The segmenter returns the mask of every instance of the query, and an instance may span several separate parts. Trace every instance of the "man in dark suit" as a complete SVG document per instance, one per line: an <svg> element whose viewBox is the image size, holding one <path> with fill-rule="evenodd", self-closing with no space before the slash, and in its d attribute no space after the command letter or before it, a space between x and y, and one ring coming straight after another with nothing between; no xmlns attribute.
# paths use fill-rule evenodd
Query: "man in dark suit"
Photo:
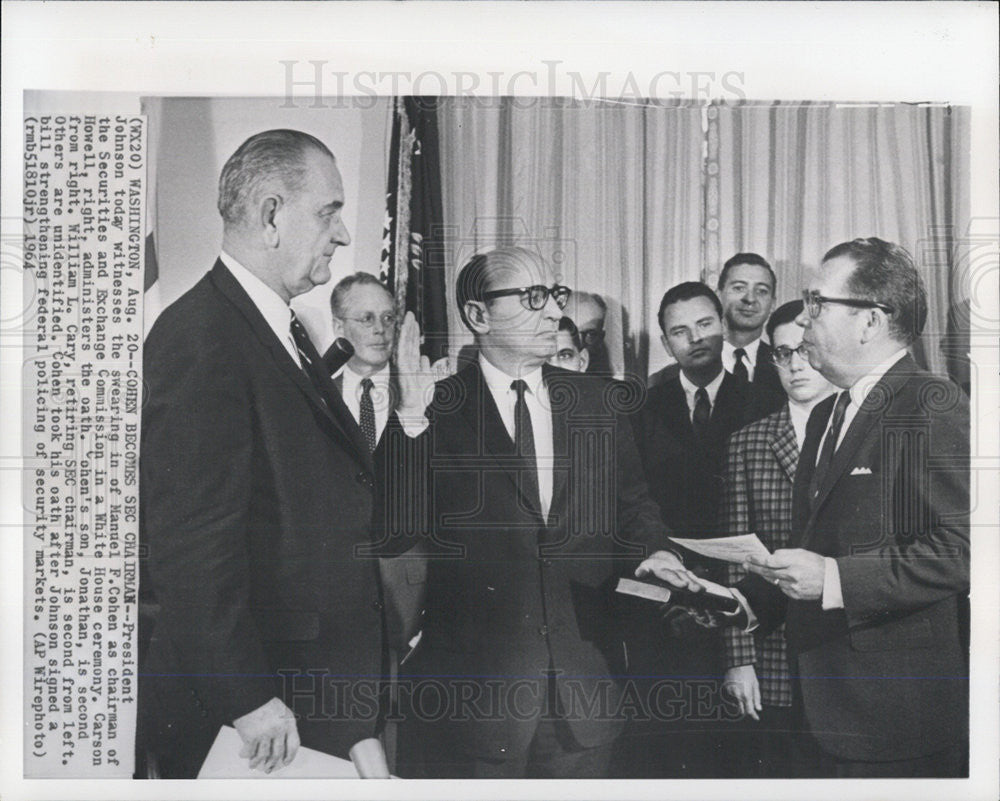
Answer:
<svg viewBox="0 0 1000 801"><path fill-rule="evenodd" d="M668 526L688 537L715 537L722 480L722 455L729 436L748 421L747 386L723 369L721 356L723 345L722 305L714 292L702 282L684 282L671 288L663 295L658 314L664 346L681 368L675 376L650 390L636 422L637 440L651 494ZM690 625L682 631L633 615L628 641L635 669L640 675L670 677L683 684L686 698L702 693L706 699L699 714L692 708L682 721L635 725L635 739L649 741L655 754L638 759L635 770L659 763L658 776L719 777L727 775L714 720L719 717L737 715L735 708L723 709L726 699L722 694L723 655L720 635ZM715 580L723 579L719 564L694 556L686 560L689 566Z"/></svg>
<svg viewBox="0 0 1000 801"><path fill-rule="evenodd" d="M615 579L632 568L639 553L664 546L666 530L645 488L630 425L607 381L547 365L556 350L557 328L569 290L555 283L551 268L536 255L522 248L503 248L473 257L460 273L456 292L460 314L477 341L477 360L440 384L425 418L423 400L409 403L411 378L422 373L409 318L401 335L399 363L403 400L398 419L421 457L407 460L419 473L403 482L401 506L415 487L427 487L417 528L432 532L436 553L430 558L422 641L401 679L412 699L407 725L418 728L423 751L406 772L429 777L598 777L606 774L612 743L621 730L622 675L626 658L612 604ZM681 586L693 585L675 554L663 554Z"/></svg>
<svg viewBox="0 0 1000 801"><path fill-rule="evenodd" d="M764 327L772 310L776 295L776 277L769 263L757 253L738 253L725 262L718 281L717 290L722 305L725 331L722 357L724 367L741 382L752 384L751 401L759 406L759 415L769 414L784 405L786 398L771 358L771 348L762 338Z"/></svg>
<svg viewBox="0 0 1000 801"><path fill-rule="evenodd" d="M801 299L781 305L768 319L767 331L775 364L788 401L780 410L735 432L729 441L723 461L725 479L720 507L719 534L732 536L755 533L769 550L788 547L792 534L792 494L793 480L811 409L833 392L832 384L809 365L802 342L803 329L795 323L803 308ZM736 775L748 778L786 778L795 774L791 756L796 746L792 715L792 688L783 626L762 637L730 627L723 632L726 656L725 690L738 700L743 714L756 722L742 720L730 740L737 760ZM741 565L730 565L727 582L735 584L746 575Z"/></svg>
<svg viewBox="0 0 1000 801"><path fill-rule="evenodd" d="M771 359L771 348L762 338L764 327L771 312L776 294L776 276L766 260L756 253L738 253L724 263L717 286L717 293L722 305L724 329L722 359L724 368L742 384L749 384L746 394L747 419L756 420L779 409L785 402L785 396ZM651 388L674 378L679 370L679 366L672 364L650 377L648 384Z"/></svg>
<svg viewBox="0 0 1000 801"><path fill-rule="evenodd" d="M793 489L793 537L796 545L746 565L756 574L740 584L763 625L785 622L793 675L805 725L825 755L824 772L835 777L957 777L967 774L968 720L967 644L959 622L969 592L969 405L959 387L919 368L905 350L921 334L927 313L926 293L909 254L897 245L871 237L844 243L829 250L804 296L806 310L799 318L811 364L843 392L817 406L810 417Z"/></svg>
<svg viewBox="0 0 1000 801"><path fill-rule="evenodd" d="M141 471L142 536L150 582L159 608L140 682L140 748L153 756L163 777L194 777L220 726L233 724L245 743L239 755L268 772L291 761L299 744L346 757L350 746L376 732L378 684L383 662L381 595L376 564L355 559L356 548L370 543L375 486L371 455L288 301L330 278L329 262L336 248L351 242L340 216L345 194L334 157L319 140L298 131L276 130L253 135L229 158L221 174L218 207L225 223L222 253L212 270L158 318L145 345L146 402L143 412Z"/></svg>

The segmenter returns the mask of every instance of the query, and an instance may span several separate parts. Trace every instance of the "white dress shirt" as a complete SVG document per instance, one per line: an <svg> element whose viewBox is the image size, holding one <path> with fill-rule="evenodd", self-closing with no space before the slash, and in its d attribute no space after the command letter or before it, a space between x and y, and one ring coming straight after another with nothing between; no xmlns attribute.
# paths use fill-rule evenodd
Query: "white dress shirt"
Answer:
<svg viewBox="0 0 1000 801"><path fill-rule="evenodd" d="M380 441L388 419L391 399L390 388L390 366L388 361L384 367L369 377L374 384L371 393L375 418L376 442ZM360 426L360 404L363 393L362 383L365 378L346 365L339 374L342 380L342 396L345 403L355 420Z"/></svg>
<svg viewBox="0 0 1000 801"><path fill-rule="evenodd" d="M750 382L754 381L755 370L761 338L757 338L752 342L742 347L746 354L743 360L747 370L747 375ZM735 368L736 362L735 354L736 346L725 340L723 342L722 358L724 369L728 372L732 374Z"/></svg>
<svg viewBox="0 0 1000 801"><path fill-rule="evenodd" d="M284 346L296 365L301 366L298 350L290 331L292 316L291 308L278 294L226 252L222 251L219 258L248 295L253 303L261 313L267 323Z"/></svg>
<svg viewBox="0 0 1000 801"><path fill-rule="evenodd" d="M679 375L680 381L685 393L686 400L689 412L689 418L693 421L693 415L696 403L696 394L699 387L688 379L683 370L679 370ZM723 369L714 380L707 385L705 387L712 410L714 411L716 398L726 373Z"/></svg>
<svg viewBox="0 0 1000 801"><path fill-rule="evenodd" d="M855 418L863 402L874 387L883 377L907 352L905 348L896 352L852 385L849 390L850 401L847 407L836 445L840 446L848 429ZM823 610L844 608L844 604L838 564L835 557L824 557L824 581L822 597L822 606ZM828 424L827 431L823 439L824 443L830 429ZM823 442L821 442L819 451L821 454Z"/></svg>
<svg viewBox="0 0 1000 801"><path fill-rule="evenodd" d="M524 398L531 420L535 449L539 491L542 515L547 518L552 498L553 486L553 434L552 417L547 389L543 380L541 365L533 370L521 376L528 388ZM505 428L513 441L515 437L515 405L517 397L511 385L515 379L493 365L480 352L478 359L485 382L495 402Z"/></svg>

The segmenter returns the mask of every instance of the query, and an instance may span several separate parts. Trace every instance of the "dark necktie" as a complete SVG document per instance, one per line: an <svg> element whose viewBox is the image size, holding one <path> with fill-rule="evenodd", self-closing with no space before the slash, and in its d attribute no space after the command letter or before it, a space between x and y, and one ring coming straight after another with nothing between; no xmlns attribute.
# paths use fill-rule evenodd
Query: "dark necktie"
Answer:
<svg viewBox="0 0 1000 801"><path fill-rule="evenodd" d="M373 381L369 378L364 378L361 383L362 393L360 400L360 427L370 451L374 452L377 443L375 415L372 397Z"/></svg>
<svg viewBox="0 0 1000 801"><path fill-rule="evenodd" d="M318 393L325 403L330 407L330 401L327 395L327 377L325 373L325 368L319 355L309 338L307 333L293 312L291 316L290 330L298 352L302 368Z"/></svg>
<svg viewBox="0 0 1000 801"><path fill-rule="evenodd" d="M515 412L515 443L517 455L524 461L520 471L522 478L522 489L525 495L536 504L537 509L541 509L533 428L525 397L528 388L524 380L519 379L512 382L511 387L516 393Z"/></svg>
<svg viewBox="0 0 1000 801"><path fill-rule="evenodd" d="M734 351L734 364L733 375L739 383L744 384L749 382L749 378L748 369L744 361L746 354L745 349L739 348Z"/></svg>
<svg viewBox="0 0 1000 801"><path fill-rule="evenodd" d="M837 445L846 411L850 401L850 395L848 391L844 391L839 394L832 413L829 426L810 485L810 498L815 500L832 462Z"/></svg>
<svg viewBox="0 0 1000 801"><path fill-rule="evenodd" d="M694 395L696 400L692 418L692 422L695 434L699 439L703 439L707 436L711 415L711 404L709 400L708 393L704 387L699 387Z"/></svg>

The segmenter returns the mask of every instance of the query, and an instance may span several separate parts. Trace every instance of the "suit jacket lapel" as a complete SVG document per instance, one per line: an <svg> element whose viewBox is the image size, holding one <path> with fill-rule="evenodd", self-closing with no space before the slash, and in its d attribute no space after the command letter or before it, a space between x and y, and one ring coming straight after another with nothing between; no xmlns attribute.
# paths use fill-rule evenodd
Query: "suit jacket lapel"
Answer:
<svg viewBox="0 0 1000 801"><path fill-rule="evenodd" d="M662 419L668 422L668 429L673 431L686 442L693 443L694 433L690 411L688 407L685 392L678 376L669 382L663 396Z"/></svg>
<svg viewBox="0 0 1000 801"><path fill-rule="evenodd" d="M567 404L558 402L563 393L558 387L561 382L567 381L568 376L547 365L543 365L543 376L549 396L549 403L552 411L553 453L553 486L552 497L549 509L549 523L551 523L554 511L564 509L566 505L565 495L568 479L569 460L568 445L568 424ZM557 397L557 402L552 401L553 397ZM574 397L571 393L568 397Z"/></svg>
<svg viewBox="0 0 1000 801"><path fill-rule="evenodd" d="M798 461L798 447L787 403L785 404L777 418L773 423L772 434L769 444L778 463L790 480L793 482Z"/></svg>
<svg viewBox="0 0 1000 801"><path fill-rule="evenodd" d="M830 468L825 477L813 507L814 515L826 500L837 482L853 462L859 448L867 438L872 427L881 420L887 405L887 398L892 399L916 367L911 357L907 355L893 365L867 395L861 407L848 428L840 445L836 450Z"/></svg>
<svg viewBox="0 0 1000 801"><path fill-rule="evenodd" d="M462 407L463 416L484 456L492 457L501 471L513 485L520 496L525 508L532 508L541 517L537 502L521 493L521 483L519 474L521 463L515 451L515 444L508 433L491 392L486 384L478 363L473 363L457 375L464 383L466 400Z"/></svg>
<svg viewBox="0 0 1000 801"><path fill-rule="evenodd" d="M359 431L353 437L345 418L353 419L331 381L330 386L334 408L325 402L307 375L294 361L245 291L221 260L217 260L211 274L212 279L216 286L242 313L261 345L285 374L305 395L311 403L328 421L335 436L350 449L363 465L372 468L372 460L367 448L361 440Z"/></svg>
<svg viewBox="0 0 1000 801"><path fill-rule="evenodd" d="M728 433L739 428L746 401L746 397L734 377L723 370L723 379L713 405L711 420L712 437L720 446L725 444L719 440L728 439Z"/></svg>

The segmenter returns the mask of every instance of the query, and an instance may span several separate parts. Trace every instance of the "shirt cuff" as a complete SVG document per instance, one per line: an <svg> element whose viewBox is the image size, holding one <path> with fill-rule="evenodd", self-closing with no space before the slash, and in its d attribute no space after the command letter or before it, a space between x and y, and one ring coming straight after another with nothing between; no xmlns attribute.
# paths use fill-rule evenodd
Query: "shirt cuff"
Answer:
<svg viewBox="0 0 1000 801"><path fill-rule="evenodd" d="M429 427L429 421L425 414L403 416L397 410L397 415L400 424L407 436L411 438L417 438Z"/></svg>
<svg viewBox="0 0 1000 801"><path fill-rule="evenodd" d="M835 558L829 557L824 557L824 579L822 595L822 610L843 609L844 604L838 564Z"/></svg>
<svg viewBox="0 0 1000 801"><path fill-rule="evenodd" d="M742 631L749 633L758 628L759 622L752 609L746 599L740 591L732 586L728 588L741 607L741 611L746 614L747 620L746 626ZM740 611L732 613L721 613L725 616L734 616L740 614Z"/></svg>

